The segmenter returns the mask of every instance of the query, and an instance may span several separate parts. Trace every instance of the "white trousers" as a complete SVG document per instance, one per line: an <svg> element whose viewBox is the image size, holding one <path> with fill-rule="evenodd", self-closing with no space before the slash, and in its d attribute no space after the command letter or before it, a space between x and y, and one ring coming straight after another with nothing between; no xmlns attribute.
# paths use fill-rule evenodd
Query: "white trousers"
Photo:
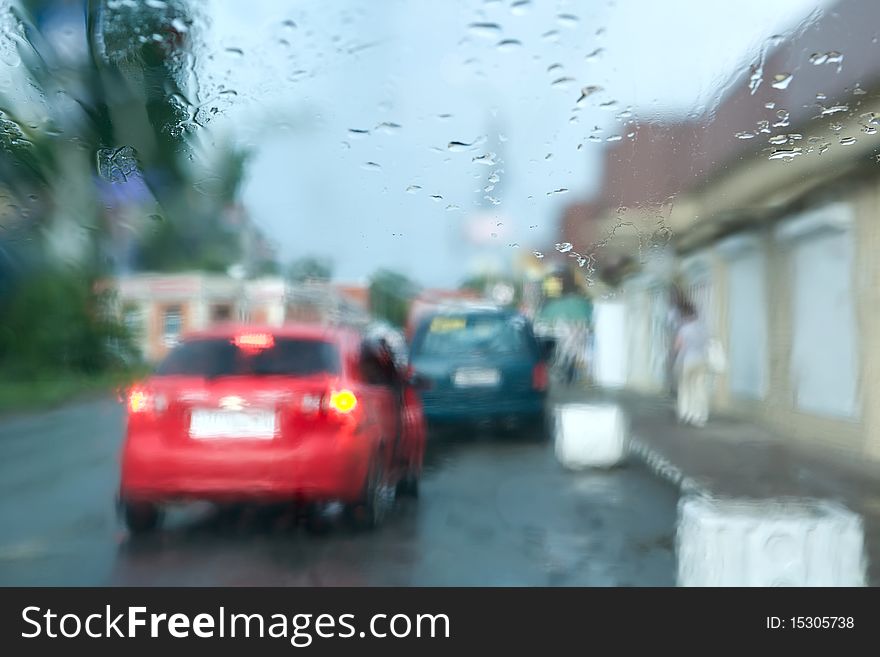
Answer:
<svg viewBox="0 0 880 657"><path fill-rule="evenodd" d="M694 362L684 364L681 371L677 394L677 414L680 421L703 427L708 419L709 409L709 395L708 368L706 362Z"/></svg>

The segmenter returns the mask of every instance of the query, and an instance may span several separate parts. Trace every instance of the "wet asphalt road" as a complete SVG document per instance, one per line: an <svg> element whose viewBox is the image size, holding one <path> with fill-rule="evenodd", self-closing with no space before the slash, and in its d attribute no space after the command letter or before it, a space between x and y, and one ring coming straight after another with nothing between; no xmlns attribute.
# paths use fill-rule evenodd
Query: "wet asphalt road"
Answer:
<svg viewBox="0 0 880 657"><path fill-rule="evenodd" d="M497 435L460 431L457 436L432 435L420 500L401 499L392 517L375 533L357 533L341 524L322 537L307 533L289 512L270 509L249 509L222 513L207 505L174 509L158 534L132 542L116 516L113 501L117 483L117 457L123 426L122 409L114 399L97 399L42 413L0 420L0 585L157 585L234 586L239 585L590 586L674 586L673 538L677 493L634 463L608 472L570 473L561 469L548 442L541 443L528 436Z"/></svg>

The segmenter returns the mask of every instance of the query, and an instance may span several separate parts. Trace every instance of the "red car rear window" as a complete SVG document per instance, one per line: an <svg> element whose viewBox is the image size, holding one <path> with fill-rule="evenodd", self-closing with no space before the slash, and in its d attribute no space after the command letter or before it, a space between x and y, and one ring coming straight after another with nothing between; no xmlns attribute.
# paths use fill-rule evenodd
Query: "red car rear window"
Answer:
<svg viewBox="0 0 880 657"><path fill-rule="evenodd" d="M224 376L304 376L321 373L338 374L341 368L339 352L335 344L319 340L276 337L271 347L259 350L241 349L229 338L207 338L187 340L173 349L155 370L157 375L203 376L209 378Z"/></svg>

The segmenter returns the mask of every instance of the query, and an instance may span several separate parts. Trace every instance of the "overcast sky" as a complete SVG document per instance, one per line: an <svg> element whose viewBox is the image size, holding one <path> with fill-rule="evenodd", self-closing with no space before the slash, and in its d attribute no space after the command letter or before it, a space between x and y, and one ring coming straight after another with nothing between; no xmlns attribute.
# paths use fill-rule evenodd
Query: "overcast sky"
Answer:
<svg viewBox="0 0 880 657"><path fill-rule="evenodd" d="M338 278L357 282L381 265L397 268L428 284L453 284L475 267L491 265L550 240L562 205L592 193L599 178L599 157L609 137L628 135L627 122L698 111L717 100L728 78L754 60L767 37L790 29L822 3L794 0L720 2L625 0L606 2L551 0L514 1L438 0L290 0L210 1L204 11L209 20L202 33L208 50L201 53L202 93L208 95L221 84L239 93L211 127L212 136L229 135L255 149L242 198L255 219L279 244L285 261L308 253L333 257ZM602 87L578 104L583 86ZM474 146L448 148L453 140Z"/></svg>

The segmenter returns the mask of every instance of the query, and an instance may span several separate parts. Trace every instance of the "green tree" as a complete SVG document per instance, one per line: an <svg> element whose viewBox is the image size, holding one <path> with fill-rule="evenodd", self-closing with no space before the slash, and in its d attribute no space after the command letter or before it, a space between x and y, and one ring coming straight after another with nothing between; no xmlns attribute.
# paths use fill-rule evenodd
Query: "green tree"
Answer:
<svg viewBox="0 0 880 657"><path fill-rule="evenodd" d="M0 335L0 359L7 375L23 379L31 379L53 372L97 373L131 361L135 352L129 335L120 322L107 312L111 302L104 293L95 290L94 277L56 267L29 278L17 287L3 309L4 325Z"/></svg>
<svg viewBox="0 0 880 657"><path fill-rule="evenodd" d="M373 315L399 327L405 326L411 302L419 290L417 285L403 274L382 268L371 276L369 287L369 301L370 311Z"/></svg>
<svg viewBox="0 0 880 657"><path fill-rule="evenodd" d="M143 180L158 205L163 223L145 221L140 267L170 271L207 263L219 270L218 258L230 264L241 256L238 241L221 225L223 209L238 193L249 153L228 145L217 148L213 172L192 164L206 158L189 143L189 134L204 127L217 111L224 93L220 91L207 101L192 96L194 46L200 44L199 19L188 0L168 0L154 3L81 0L86 18L80 57L72 57L58 50L51 33L43 34L53 16L68 13L72 3L66 0L17 0L11 4L22 62L21 73L38 93L33 99L0 94L0 173L15 191L18 208L28 207L24 200L38 195L42 212L27 217L39 237L60 222L78 222L91 232L94 245L84 258L96 260L113 234L112 218L101 218L102 188L95 180L122 185L134 178ZM45 116L44 121L32 121L35 111Z"/></svg>
<svg viewBox="0 0 880 657"><path fill-rule="evenodd" d="M186 131L200 120L186 96L187 60L195 31L187 0L171 0L161 3L120 3L103 0L83 0L85 30L78 48L60 50L49 29L54 17L76 15L77 4L61 0L15 0L10 7L11 30L21 59L21 84L0 93L0 178L10 198L3 226L31 244L27 257L14 259L5 289L0 310L4 319L0 345L2 365L27 373L45 369L91 372L110 366L124 333L118 322L106 315L103 296L96 292L96 282L109 271L102 255L116 234L111 218L103 214L105 188L141 178L162 209L156 232L163 248L175 258L196 257L218 204L192 192L191 168L186 160ZM58 258L69 258L76 267L63 266Z"/></svg>
<svg viewBox="0 0 880 657"><path fill-rule="evenodd" d="M333 274L333 267L332 263L329 259L312 256L306 256L297 259L290 263L286 272L288 280L299 283L310 281L327 281L331 279Z"/></svg>

